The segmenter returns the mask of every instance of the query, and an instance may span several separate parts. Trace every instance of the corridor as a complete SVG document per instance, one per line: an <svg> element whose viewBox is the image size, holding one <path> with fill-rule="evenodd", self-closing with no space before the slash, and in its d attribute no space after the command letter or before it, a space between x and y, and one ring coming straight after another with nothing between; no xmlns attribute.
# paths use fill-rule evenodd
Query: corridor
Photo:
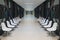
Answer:
<svg viewBox="0 0 60 40"><path fill-rule="evenodd" d="M11 32L10 36L8 36L1 39L4 40L57 40L57 37L53 37L48 35L48 32L44 30L38 22L37 17L36 19L33 15L29 14L25 16L24 16L21 21L21 22L14 31Z"/></svg>

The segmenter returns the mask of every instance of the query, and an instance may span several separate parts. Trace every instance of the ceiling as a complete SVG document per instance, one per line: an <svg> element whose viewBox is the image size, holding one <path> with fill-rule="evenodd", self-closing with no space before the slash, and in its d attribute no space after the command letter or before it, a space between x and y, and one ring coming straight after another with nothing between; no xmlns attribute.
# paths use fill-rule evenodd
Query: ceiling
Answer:
<svg viewBox="0 0 60 40"><path fill-rule="evenodd" d="M31 11L32 10L45 1L46 0L12 0L14 1L21 6L26 10Z"/></svg>

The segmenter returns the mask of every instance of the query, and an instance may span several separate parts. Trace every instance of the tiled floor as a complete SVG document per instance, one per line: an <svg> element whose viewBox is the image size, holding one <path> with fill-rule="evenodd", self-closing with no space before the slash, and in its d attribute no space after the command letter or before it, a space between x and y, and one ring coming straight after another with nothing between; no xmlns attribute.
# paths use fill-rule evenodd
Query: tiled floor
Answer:
<svg viewBox="0 0 60 40"><path fill-rule="evenodd" d="M30 15L25 16L22 20L22 22L18 25L18 29L17 27L12 33L11 31L11 35L3 38L2 40L57 40L57 38L56 37L52 37L47 34L49 32L46 32L43 28L42 29L40 24L39 26L39 24L34 16Z"/></svg>

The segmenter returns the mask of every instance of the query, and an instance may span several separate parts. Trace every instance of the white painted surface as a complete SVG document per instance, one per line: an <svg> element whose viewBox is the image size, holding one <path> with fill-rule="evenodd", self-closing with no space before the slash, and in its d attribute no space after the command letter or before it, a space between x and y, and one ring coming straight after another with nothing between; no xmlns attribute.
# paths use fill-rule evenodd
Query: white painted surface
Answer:
<svg viewBox="0 0 60 40"><path fill-rule="evenodd" d="M40 4L44 2L46 0L13 0L24 8L26 9L24 10L30 10L28 11L32 10Z"/></svg>

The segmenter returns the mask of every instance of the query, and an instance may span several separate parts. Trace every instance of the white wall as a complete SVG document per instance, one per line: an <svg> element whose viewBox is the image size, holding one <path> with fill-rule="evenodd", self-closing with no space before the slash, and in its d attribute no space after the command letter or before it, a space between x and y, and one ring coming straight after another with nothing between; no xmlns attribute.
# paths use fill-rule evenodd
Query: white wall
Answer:
<svg viewBox="0 0 60 40"><path fill-rule="evenodd" d="M0 4L4 5L4 1L2 0L0 0Z"/></svg>
<svg viewBox="0 0 60 40"><path fill-rule="evenodd" d="M59 4L59 0L55 0L54 5L58 5Z"/></svg>

